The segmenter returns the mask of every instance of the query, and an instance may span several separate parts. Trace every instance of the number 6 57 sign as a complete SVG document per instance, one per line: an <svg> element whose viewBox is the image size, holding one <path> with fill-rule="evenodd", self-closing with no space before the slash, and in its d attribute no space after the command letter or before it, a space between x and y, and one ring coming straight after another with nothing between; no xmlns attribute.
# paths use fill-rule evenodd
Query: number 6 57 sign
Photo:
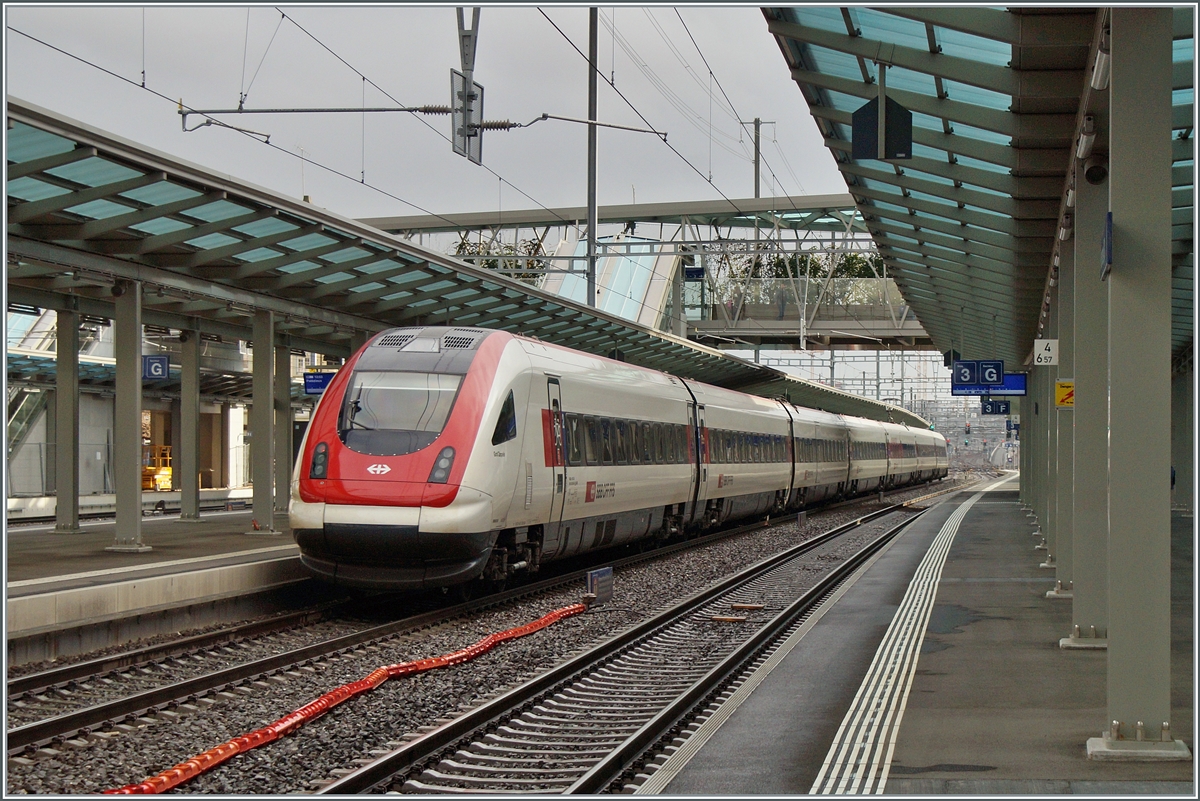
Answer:
<svg viewBox="0 0 1200 801"><path fill-rule="evenodd" d="M1034 341L1033 361L1035 365L1042 366L1053 366L1058 364L1058 347L1059 341L1056 339L1039 339Z"/></svg>

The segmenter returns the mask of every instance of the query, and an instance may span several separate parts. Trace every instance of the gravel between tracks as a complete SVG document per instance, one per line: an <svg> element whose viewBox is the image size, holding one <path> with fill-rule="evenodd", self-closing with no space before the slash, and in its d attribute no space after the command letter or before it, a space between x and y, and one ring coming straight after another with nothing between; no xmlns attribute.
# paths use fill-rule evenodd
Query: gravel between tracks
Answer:
<svg viewBox="0 0 1200 801"><path fill-rule="evenodd" d="M237 757L173 791L179 793L249 794L305 792L330 779L331 771L355 766L355 760L373 759L372 750L393 749L405 734L449 717L527 679L747 565L877 508L869 504L812 514L805 524L790 523L755 531L617 573L613 604L556 624L532 636L508 642L472 662L388 682L372 692L339 707L286 738ZM213 705L193 712L180 708L181 717L149 723L76 747L68 743L56 754L43 750L35 761L9 760L6 789L10 793L92 793L142 780L218 744L268 724L339 685L359 679L381 665L446 653L474 642L492 632L529 622L556 608L577 602L582 588L577 587L508 605L392 640L385 649L366 649L249 687L249 692L217 696ZM920 487L904 495L915 497L931 491Z"/></svg>

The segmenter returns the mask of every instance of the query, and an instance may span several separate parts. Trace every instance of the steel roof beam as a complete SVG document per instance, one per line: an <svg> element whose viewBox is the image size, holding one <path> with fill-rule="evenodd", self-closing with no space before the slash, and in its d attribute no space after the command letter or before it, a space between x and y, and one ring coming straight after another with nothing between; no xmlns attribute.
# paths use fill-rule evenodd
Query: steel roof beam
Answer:
<svg viewBox="0 0 1200 801"><path fill-rule="evenodd" d="M9 301L25 303L46 309L72 310L98 317L113 319L115 312L111 299L71 296L10 284L8 290ZM251 327L229 323L207 317L160 310L155 308L143 308L143 323L181 330L193 330L234 340L249 340L252 336ZM350 356L347 345L290 334L279 333L276 338L276 345L290 345L311 352L344 357Z"/></svg>
<svg viewBox="0 0 1200 801"><path fill-rule="evenodd" d="M1010 217L962 208L953 205L940 203L883 191L859 185L851 187L855 195L859 195L956 222L964 223L1011 236L1034 235L1032 226L1041 225L1039 220L1016 220ZM1049 225L1044 227L1048 232L1044 236L1054 236L1053 221L1049 221ZM839 164L839 168L846 166Z"/></svg>
<svg viewBox="0 0 1200 801"><path fill-rule="evenodd" d="M1021 15L1006 11L983 8L913 7L881 7L881 12L996 41L1006 42L1015 46L1027 46L1043 44L1050 46L1075 45L1085 47L1091 43L1094 15L1073 14L1069 8L1062 9L1060 13Z"/></svg>
<svg viewBox="0 0 1200 801"><path fill-rule="evenodd" d="M881 250L885 248L896 251L902 251L940 260L947 264L957 264L995 276L1003 282L1040 287L1041 283L1022 278L1027 271L1009 264L966 253L959 249L947 249L912 243L883 236L879 246Z"/></svg>
<svg viewBox="0 0 1200 801"><path fill-rule="evenodd" d="M836 33L791 22L774 20L768 23L768 30L774 35L866 59L883 61L893 66L911 70L1010 96L1026 98L1078 98L1082 89L1083 75L1079 70L1020 70L897 44Z"/></svg>
<svg viewBox="0 0 1200 801"><path fill-rule="evenodd" d="M254 293L193 277L130 262L125 260L72 250L50 243L39 242L9 235L7 241L9 254L13 256L78 269L121 280L142 281L182 292L212 298L222 304L231 303L304 317L344 328L374 331L380 328L379 322L368 318L331 312L320 307L304 305L295 301Z"/></svg>
<svg viewBox="0 0 1200 801"><path fill-rule="evenodd" d="M122 228L126 228L152 220L170 216L189 209L226 199L227 194L223 191L216 191L171 203L139 209L128 213L84 222L59 224L28 224L10 227L10 231L19 235L60 242L82 242Z"/></svg>
<svg viewBox="0 0 1200 801"><path fill-rule="evenodd" d="M867 215L881 219L886 219L920 227L923 230L931 230L953 237L984 244L990 247L1003 249L1015 253L1024 251L1018 245L1023 241L1010 236L984 229L962 225L958 221L934 217L921 217L898 210L887 209L874 204L864 204L863 209Z"/></svg>
<svg viewBox="0 0 1200 801"><path fill-rule="evenodd" d="M299 228L216 247L183 254L149 254L146 259L157 266L180 268L190 270L203 267L213 262L231 258L239 254L309 235L325 232L325 226L320 223L306 224ZM294 261L302 260L306 257L298 251L291 254ZM229 235L233 229L223 232ZM273 216L269 213L264 216Z"/></svg>
<svg viewBox="0 0 1200 801"><path fill-rule="evenodd" d="M239 275L243 268L236 268L231 275L225 277L211 276L217 280L234 282L243 287L259 291L275 292L328 275L343 271L352 271L359 267L390 260L387 254L369 251L369 255L341 263L315 261L316 267L301 272L282 272L272 275L267 274L277 269L297 263L293 255L251 263L258 268L245 275ZM346 249L347 242L340 242L312 251L306 252L304 261L312 261L326 254ZM403 262L393 262L402 266L401 271L415 269L420 266ZM216 272L216 267L209 267L209 271Z"/></svg>
<svg viewBox="0 0 1200 801"><path fill-rule="evenodd" d="M98 156L97 148L77 144L73 150L27 161L14 163L7 166L7 180L11 181L17 178L29 176L54 168L81 161Z"/></svg>
<svg viewBox="0 0 1200 801"><path fill-rule="evenodd" d="M1028 271L1022 271L1011 267L1006 270L997 270L974 257L960 254L959 260L945 257L952 254L944 254L904 243L880 244L881 251L886 250L895 255L897 260L909 258L920 261L932 268L938 268L952 273L957 271L965 281L972 282L980 281L995 285L1017 294L1031 293L1036 295L1042 292L1042 285L1040 280L1028 278Z"/></svg>
<svg viewBox="0 0 1200 801"><path fill-rule="evenodd" d="M912 218L907 215L896 215L896 219L908 217L899 224L879 218L871 222L872 234L879 237L901 236L943 248L949 251L957 251L985 258L994 263L1024 268L1035 267L1039 269L1044 268L1044 253L1039 252L1032 257L1025 253L1018 253L1006 248L1002 248L971 239L965 239L958 235L948 236L928 227L917 229L910 227Z"/></svg>
<svg viewBox="0 0 1200 801"><path fill-rule="evenodd" d="M1015 219L1057 219L1058 203L1043 201L1018 201L1006 196L1000 196L968 188L942 184L909 175L904 167L899 167L900 173L874 169L852 161L839 163L838 167L841 172L885 184L940 197L959 203L973 206Z"/></svg>
<svg viewBox="0 0 1200 801"><path fill-rule="evenodd" d="M1031 177L1016 177L1009 173L996 172L954 163L944 162L916 155L894 164L902 169L920 171L961 183L982 187L1006 194L1017 200L1056 199L1061 196L1062 188L1061 176L1053 178ZM829 149L849 154L852 149L851 143L844 140L826 138L825 143Z"/></svg>
<svg viewBox="0 0 1200 801"><path fill-rule="evenodd" d="M223 220L199 225L192 224L187 228L163 234L149 235L142 238L102 240L88 242L86 246L94 252L115 255L142 255L183 243L187 241L216 233L224 234L234 227L277 216L274 210L263 209ZM159 214L155 217L161 217L166 215Z"/></svg>
<svg viewBox="0 0 1200 801"><path fill-rule="evenodd" d="M28 201L8 207L8 224L24 223L41 216L60 212L68 208L101 199L166 180L165 172L149 172L143 175L118 182L69 192L65 194L34 201Z"/></svg>

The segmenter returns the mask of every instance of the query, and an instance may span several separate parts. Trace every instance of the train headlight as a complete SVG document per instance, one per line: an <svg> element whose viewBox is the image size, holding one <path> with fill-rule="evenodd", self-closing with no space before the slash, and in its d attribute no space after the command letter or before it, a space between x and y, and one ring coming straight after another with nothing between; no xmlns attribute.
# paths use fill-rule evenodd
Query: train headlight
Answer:
<svg viewBox="0 0 1200 801"><path fill-rule="evenodd" d="M439 454L435 462L427 483L447 483L450 471L452 467L455 455L454 448L445 446Z"/></svg>
<svg viewBox="0 0 1200 801"><path fill-rule="evenodd" d="M310 478L317 479L323 479L327 477L328 457L328 445L323 442L317 445L315 449L310 469Z"/></svg>

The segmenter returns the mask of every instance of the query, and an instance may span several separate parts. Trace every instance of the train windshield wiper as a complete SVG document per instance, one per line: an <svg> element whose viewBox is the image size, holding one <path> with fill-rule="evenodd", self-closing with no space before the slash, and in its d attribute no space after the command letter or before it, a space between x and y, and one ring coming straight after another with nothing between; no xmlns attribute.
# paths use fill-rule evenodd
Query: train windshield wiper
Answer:
<svg viewBox="0 0 1200 801"><path fill-rule="evenodd" d="M361 409L360 399L362 392L362 388L360 387L356 396L348 405L349 413L347 416L347 430L356 428L362 430L376 430L372 427L364 424L355 420L355 416Z"/></svg>

